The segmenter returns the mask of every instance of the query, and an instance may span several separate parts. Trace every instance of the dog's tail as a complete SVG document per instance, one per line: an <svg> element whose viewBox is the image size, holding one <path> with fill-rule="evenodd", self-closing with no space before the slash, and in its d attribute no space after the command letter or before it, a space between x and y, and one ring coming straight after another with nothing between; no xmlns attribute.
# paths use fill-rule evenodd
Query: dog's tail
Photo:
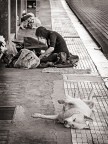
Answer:
<svg viewBox="0 0 108 144"><path fill-rule="evenodd" d="M31 116L34 118L40 118L45 119L56 120L58 117L58 115L46 115L38 113L35 113Z"/></svg>

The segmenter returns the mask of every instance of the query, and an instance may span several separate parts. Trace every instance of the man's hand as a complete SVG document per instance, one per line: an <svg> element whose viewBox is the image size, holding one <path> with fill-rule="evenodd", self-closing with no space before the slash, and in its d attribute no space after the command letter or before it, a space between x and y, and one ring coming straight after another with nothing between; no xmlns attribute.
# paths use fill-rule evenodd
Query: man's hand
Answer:
<svg viewBox="0 0 108 144"><path fill-rule="evenodd" d="M45 51L46 52L42 54L38 57L41 59L44 57L48 57L54 50L54 49L55 48L51 47L49 48Z"/></svg>
<svg viewBox="0 0 108 144"><path fill-rule="evenodd" d="M43 54L38 57L41 59L46 56Z"/></svg>

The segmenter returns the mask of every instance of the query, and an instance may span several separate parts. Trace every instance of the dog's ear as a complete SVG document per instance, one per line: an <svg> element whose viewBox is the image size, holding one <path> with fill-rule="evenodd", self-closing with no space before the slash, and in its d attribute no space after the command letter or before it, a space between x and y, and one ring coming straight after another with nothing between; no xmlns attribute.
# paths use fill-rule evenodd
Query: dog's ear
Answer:
<svg viewBox="0 0 108 144"><path fill-rule="evenodd" d="M63 100L58 100L59 105L60 104L64 104L73 105L75 104L70 101L69 101L65 100L67 101Z"/></svg>
<svg viewBox="0 0 108 144"><path fill-rule="evenodd" d="M84 115L84 120L86 121L93 122L93 119Z"/></svg>
<svg viewBox="0 0 108 144"><path fill-rule="evenodd" d="M84 102L88 105L90 109L93 109L95 105L95 103L91 100L84 100Z"/></svg>
<svg viewBox="0 0 108 144"><path fill-rule="evenodd" d="M96 104L92 101L88 103L90 104L89 105L90 109L93 109L95 105Z"/></svg>
<svg viewBox="0 0 108 144"><path fill-rule="evenodd" d="M61 99L62 100L58 100L58 103L61 104L65 104L65 101Z"/></svg>

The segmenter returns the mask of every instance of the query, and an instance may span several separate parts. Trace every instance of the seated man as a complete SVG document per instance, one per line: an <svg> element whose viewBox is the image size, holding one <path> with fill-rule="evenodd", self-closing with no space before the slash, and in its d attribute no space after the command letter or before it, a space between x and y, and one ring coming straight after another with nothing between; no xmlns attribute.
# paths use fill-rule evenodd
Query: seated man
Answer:
<svg viewBox="0 0 108 144"><path fill-rule="evenodd" d="M61 58L62 58L61 63L63 62L64 63L68 63L66 62L70 63L69 58L70 60L70 56L72 61L73 58L75 60L74 63L78 62L79 58L77 55L72 55L70 54L65 41L63 37L58 33L54 31L48 30L44 27L41 26L36 29L36 33L35 34L38 38L39 40L39 37L42 38L46 39L48 47L48 49L42 54L41 54L39 58L40 58L40 62L43 63L52 62L57 63L59 60L59 63Z"/></svg>

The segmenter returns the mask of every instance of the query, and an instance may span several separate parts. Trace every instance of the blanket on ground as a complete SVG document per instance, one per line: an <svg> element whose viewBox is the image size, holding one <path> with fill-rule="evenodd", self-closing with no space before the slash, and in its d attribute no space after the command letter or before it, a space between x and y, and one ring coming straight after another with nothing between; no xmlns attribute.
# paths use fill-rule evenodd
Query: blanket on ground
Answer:
<svg viewBox="0 0 108 144"><path fill-rule="evenodd" d="M77 66L78 60L79 62L79 57L76 55L72 55L71 52L69 58L67 58L67 56L65 52L61 52L59 53L55 53L51 55L53 56L49 57L49 60L47 57L48 62L45 63L43 62L42 61L38 67L43 68L51 67L64 68L69 67L73 67Z"/></svg>
<svg viewBox="0 0 108 144"><path fill-rule="evenodd" d="M17 53L18 54L14 56L7 65L7 67L20 68L25 68L29 69L36 68L41 68L54 67L61 68L74 67L76 66L78 61L79 61L79 57L76 55L71 55L70 53L70 58L69 56L68 61L65 57L65 54L62 52L57 54L57 61L53 62L48 61L47 63L41 63L40 60L34 52L30 50L26 49L23 49Z"/></svg>

